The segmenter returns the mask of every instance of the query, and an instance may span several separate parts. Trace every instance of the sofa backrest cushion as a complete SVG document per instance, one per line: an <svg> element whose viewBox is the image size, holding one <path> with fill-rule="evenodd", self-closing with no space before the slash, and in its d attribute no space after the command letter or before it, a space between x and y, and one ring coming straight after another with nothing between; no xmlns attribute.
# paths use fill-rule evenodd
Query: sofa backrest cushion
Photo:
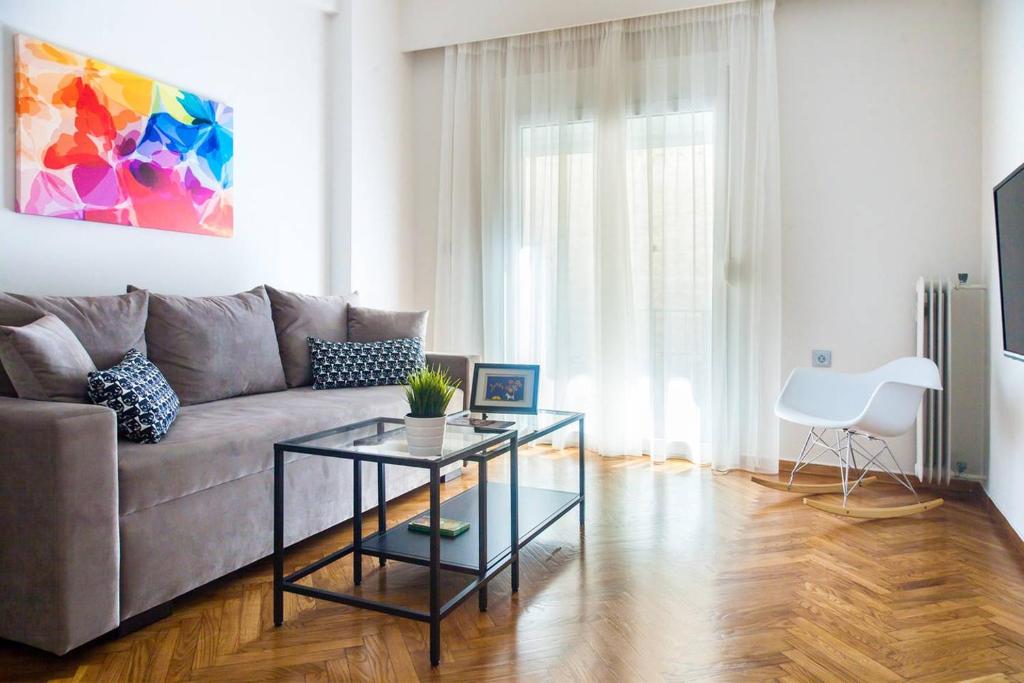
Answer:
<svg viewBox="0 0 1024 683"><path fill-rule="evenodd" d="M428 311L393 311L353 306L348 309L348 341L357 342L368 342L417 337L426 339Z"/></svg>
<svg viewBox="0 0 1024 683"><path fill-rule="evenodd" d="M354 292L345 296L316 296L285 291L264 285L270 301L274 325L287 387L292 388L311 385L313 381L309 348L307 338L312 337L331 341L342 342L347 341L348 306L358 304L358 294Z"/></svg>
<svg viewBox="0 0 1024 683"><path fill-rule="evenodd" d="M236 295L197 297L166 295L151 293L146 332L149 359L158 367L177 394L182 405L192 405L242 395L284 390L286 386L269 301L263 286Z"/></svg>
<svg viewBox="0 0 1024 683"><path fill-rule="evenodd" d="M60 319L74 334L88 353L96 367L104 369L117 364L132 347L146 354L145 332L148 304L148 293L142 290L120 295L87 297L37 296L0 293L0 325L18 326L30 323L49 313ZM0 395L17 396L6 373L0 370Z"/></svg>
<svg viewBox="0 0 1024 683"><path fill-rule="evenodd" d="M19 397L34 400L85 403L88 374L97 370L88 353L68 326L55 316L48 314L26 325L14 326L0 326L0 358Z"/></svg>

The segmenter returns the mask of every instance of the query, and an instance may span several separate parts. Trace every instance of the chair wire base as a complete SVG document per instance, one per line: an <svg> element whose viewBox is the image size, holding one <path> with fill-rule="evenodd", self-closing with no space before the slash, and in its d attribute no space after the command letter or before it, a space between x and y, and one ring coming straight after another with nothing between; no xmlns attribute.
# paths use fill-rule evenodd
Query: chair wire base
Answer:
<svg viewBox="0 0 1024 683"><path fill-rule="evenodd" d="M853 489L860 485L869 473L871 467L876 466L913 494L916 501L921 502L918 494L884 439L865 433L845 428L818 428L814 427L810 430L789 478L787 488L791 488L796 474L808 465L816 461L826 453L832 453L838 459L843 493L843 508L847 507L847 500ZM851 484L851 470L860 473ZM863 467L858 466L857 456L864 458ZM890 460L895 469L890 468L888 464Z"/></svg>

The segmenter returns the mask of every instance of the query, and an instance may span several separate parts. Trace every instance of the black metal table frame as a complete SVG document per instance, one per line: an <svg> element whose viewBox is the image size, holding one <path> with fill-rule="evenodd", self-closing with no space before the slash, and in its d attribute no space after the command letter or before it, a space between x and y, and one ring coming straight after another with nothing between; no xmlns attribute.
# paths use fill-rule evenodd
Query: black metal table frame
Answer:
<svg viewBox="0 0 1024 683"><path fill-rule="evenodd" d="M510 564L512 592L519 589L519 550L578 504L580 528L585 522L584 414L547 410L565 417L520 439L516 430L493 430L493 436L465 449L441 458L431 460L308 446L304 443L342 432L375 426L378 434L383 433L387 425L404 426L404 420L389 418L374 418L274 444L274 547L273 560L274 582L274 625L283 624L283 593L288 592L429 623L430 629L430 656L432 667L440 663L440 622L476 591L480 611L487 611L487 583ZM283 504L285 456L289 452L353 460L353 542L294 572L284 576ZM519 540L518 477L518 447L568 426L578 421L579 473L579 493L526 538ZM353 579L356 586L362 583L362 555L376 556L382 568L388 559L429 566L429 613L344 593L297 584L301 579L350 554L353 558ZM364 550L362 543L387 532L384 468L386 464L430 470L430 546L429 561L392 553ZM474 461L478 465L479 561L476 570L441 563L440 498L441 469L459 461ZM487 462L506 453L510 454L510 545L508 552L490 561L487 548ZM362 462L377 463L378 530L367 538L362 536ZM444 604L440 604L440 573L442 569L471 574L477 577Z"/></svg>

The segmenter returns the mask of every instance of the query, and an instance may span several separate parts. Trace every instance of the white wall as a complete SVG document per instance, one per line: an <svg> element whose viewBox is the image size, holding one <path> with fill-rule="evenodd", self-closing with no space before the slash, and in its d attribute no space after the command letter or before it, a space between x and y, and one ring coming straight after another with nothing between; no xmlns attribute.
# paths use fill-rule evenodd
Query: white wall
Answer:
<svg viewBox="0 0 1024 683"><path fill-rule="evenodd" d="M352 223L352 74L351 53L352 45L351 2L338 2L326 15L328 37L327 58L325 63L326 115L325 137L322 143L328 155L327 172L328 199L326 203L328 232L327 238L328 294L345 294L352 291ZM310 0L324 2L333 4L335 0Z"/></svg>
<svg viewBox="0 0 1024 683"><path fill-rule="evenodd" d="M1004 357L1002 353L1002 333L999 303L992 188L1024 161L1024 13L1024 4L1016 0L985 0L982 6L981 38L982 46L982 153L980 202L983 251L987 276L992 284L989 309L991 366L990 383L990 447L988 480L986 486L989 496L1018 533L1024 537L1024 497L1021 492L1024 481L1024 363Z"/></svg>
<svg viewBox="0 0 1024 683"><path fill-rule="evenodd" d="M399 0L353 0L350 5L351 19L351 280L352 288L359 291L363 304L386 308L403 309L412 306L414 269L413 261L412 148L411 118L417 113L413 110L411 57L401 51L399 43Z"/></svg>
<svg viewBox="0 0 1024 683"><path fill-rule="evenodd" d="M974 0L781 0L777 13L783 220L783 371L810 363L811 348L832 349L834 369L860 371L915 352L914 285L917 276L967 272L983 280L978 236L980 113L979 11ZM781 432L781 457L792 459L802 446L805 431L786 424ZM912 470L914 447L912 434L890 442L904 467Z"/></svg>
<svg viewBox="0 0 1024 683"><path fill-rule="evenodd" d="M413 154L413 201L415 220L414 246L415 250L414 271L415 307L419 309L433 308L433 300L435 276L440 154L440 134L442 123L442 93L444 58L444 48L438 48L415 53L413 64L413 97L416 104L416 115L412 122Z"/></svg>
<svg viewBox="0 0 1024 683"><path fill-rule="evenodd" d="M914 282L919 275L964 272L984 278L978 241L980 112L979 12L975 0L780 0L776 16L779 79L783 228L783 371L810 363L811 348L832 349L835 369L856 371L871 368L899 355L914 355ZM624 8L634 15L695 4L690 2L596 3L506 3L474 1L451 25L433 28L420 0L406 0L405 32L407 44L432 44L455 33L482 38L496 33L506 11L513 14L506 34L543 28L544 17L552 17L548 28L623 16ZM415 52L413 78L419 118L413 125L417 153L415 183L416 215L436 218L439 120L443 54L439 49ZM434 253L418 249L415 289L422 302L432 300ZM787 426L782 432L782 457L792 459L802 444L801 431ZM912 466L914 456L912 436L892 443L904 466ZM419 223L419 242L433 245L435 226Z"/></svg>
<svg viewBox="0 0 1024 683"><path fill-rule="evenodd" d="M325 157L325 47L327 40L325 13L313 5L275 0L178 0L148 9L137 0L48 0L44 2L0 0L2 123L0 177L4 202L0 212L0 290L35 293L92 294L123 292L127 283L173 293L206 294L240 291L264 282L306 292L323 292L327 284ZM23 32L231 104L235 109L235 235L230 239L14 214L13 37L15 32Z"/></svg>

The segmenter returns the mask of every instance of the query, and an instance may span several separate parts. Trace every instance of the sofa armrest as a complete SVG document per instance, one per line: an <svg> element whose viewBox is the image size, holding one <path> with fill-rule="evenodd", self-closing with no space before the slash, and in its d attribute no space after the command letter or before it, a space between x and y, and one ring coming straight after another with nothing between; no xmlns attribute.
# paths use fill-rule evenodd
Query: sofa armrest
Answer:
<svg viewBox="0 0 1024 683"><path fill-rule="evenodd" d="M471 385L474 365L481 359L478 355L472 355L427 352L426 357L426 364L431 367L439 367L448 372L452 379L460 380L460 387L463 393L463 409L468 408L471 394Z"/></svg>
<svg viewBox="0 0 1024 683"><path fill-rule="evenodd" d="M113 411L102 406L38 401L0 397L0 563L0 636L61 654L116 627L119 623L119 548L116 417Z"/></svg>

